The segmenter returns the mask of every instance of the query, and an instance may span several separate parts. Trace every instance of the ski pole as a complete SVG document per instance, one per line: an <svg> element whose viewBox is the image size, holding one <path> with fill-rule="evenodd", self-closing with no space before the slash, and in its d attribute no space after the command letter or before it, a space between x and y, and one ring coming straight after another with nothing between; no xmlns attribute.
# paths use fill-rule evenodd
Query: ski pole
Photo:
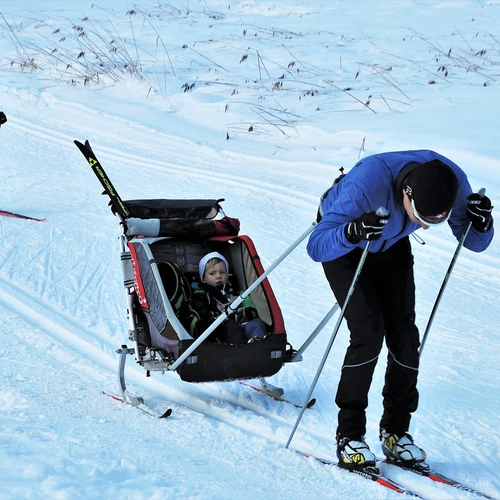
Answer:
<svg viewBox="0 0 500 500"><path fill-rule="evenodd" d="M428 335L435 315L443 294L448 281L464 242L469 232L472 225L470 221L464 233L460 239L445 276L434 305L422 339L421 345L419 349L419 356L421 356ZM478 193L479 195L484 196L485 192L485 188L481 188Z"/></svg>
<svg viewBox="0 0 500 500"><path fill-rule="evenodd" d="M352 296L360 274L368 254L368 252L370 245L370 241L368 241L362 254L349 289L338 319L329 342L312 383L304 403L287 442L284 448L288 448L290 443L301 420L311 396L326 362L332 346L338 332L346 310ZM388 213L386 209L381 206L377 211L378 216L387 215Z"/></svg>
<svg viewBox="0 0 500 500"><path fill-rule="evenodd" d="M312 342L323 329L330 320L340 306L336 302L324 318L318 325L301 347L298 350L294 355L291 360L291 362L301 361L303 353Z"/></svg>
<svg viewBox="0 0 500 500"><path fill-rule="evenodd" d="M288 448L303 415L307 404L311 397L318 380L323 369L341 324L346 309L352 295L360 273L367 256L370 244L369 240L361 256L361 257L345 301L329 342L312 383L298 417L287 442L285 448Z"/></svg>

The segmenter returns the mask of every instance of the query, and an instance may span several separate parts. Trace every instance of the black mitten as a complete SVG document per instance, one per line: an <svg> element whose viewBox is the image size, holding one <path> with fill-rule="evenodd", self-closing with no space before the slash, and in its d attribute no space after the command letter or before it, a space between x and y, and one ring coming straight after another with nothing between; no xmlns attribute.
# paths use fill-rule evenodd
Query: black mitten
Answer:
<svg viewBox="0 0 500 500"><path fill-rule="evenodd" d="M388 221L390 216L387 212L383 213L379 213L380 209L379 210L365 213L358 218L349 223L346 227L346 236L349 242L356 244L363 240L369 240L367 241L375 240L380 238L383 230Z"/></svg>
<svg viewBox="0 0 500 500"><path fill-rule="evenodd" d="M467 216L472 223L472 225L477 231L486 232L490 228L492 219L491 217L492 209L491 201L487 196L481 195L478 193L473 193L468 198Z"/></svg>
<svg viewBox="0 0 500 500"><path fill-rule="evenodd" d="M238 315L239 314L246 319L249 320L256 318L258 315L256 309L252 307L242 307L237 310Z"/></svg>

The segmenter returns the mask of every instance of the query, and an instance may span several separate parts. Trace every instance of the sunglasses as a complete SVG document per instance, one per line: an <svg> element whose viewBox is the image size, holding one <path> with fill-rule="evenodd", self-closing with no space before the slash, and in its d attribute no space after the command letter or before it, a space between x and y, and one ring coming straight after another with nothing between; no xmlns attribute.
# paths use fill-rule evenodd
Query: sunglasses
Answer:
<svg viewBox="0 0 500 500"><path fill-rule="evenodd" d="M452 209L445 215L441 214L433 216L423 216L419 214L415 206L414 200L410 197L409 197L413 211L413 214L417 220L426 225L438 225L443 223L447 221L451 215Z"/></svg>

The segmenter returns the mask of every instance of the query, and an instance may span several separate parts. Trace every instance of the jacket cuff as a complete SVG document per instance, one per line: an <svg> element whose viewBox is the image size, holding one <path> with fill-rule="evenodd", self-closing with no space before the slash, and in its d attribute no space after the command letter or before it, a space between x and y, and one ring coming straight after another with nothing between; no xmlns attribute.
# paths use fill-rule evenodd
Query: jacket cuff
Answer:
<svg viewBox="0 0 500 500"><path fill-rule="evenodd" d="M346 224L344 231L346 238L348 242L355 245L359 243L362 240L355 234L354 229L354 222L349 222L351 223Z"/></svg>

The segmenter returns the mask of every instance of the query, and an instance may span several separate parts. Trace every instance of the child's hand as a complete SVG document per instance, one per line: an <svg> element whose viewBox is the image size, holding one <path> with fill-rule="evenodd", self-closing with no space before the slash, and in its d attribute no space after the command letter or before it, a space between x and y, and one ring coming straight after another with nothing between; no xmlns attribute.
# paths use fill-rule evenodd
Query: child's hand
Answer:
<svg viewBox="0 0 500 500"><path fill-rule="evenodd" d="M257 318L258 315L256 309L252 307L242 307L237 310L238 315L239 314L246 319L249 320L256 318Z"/></svg>

